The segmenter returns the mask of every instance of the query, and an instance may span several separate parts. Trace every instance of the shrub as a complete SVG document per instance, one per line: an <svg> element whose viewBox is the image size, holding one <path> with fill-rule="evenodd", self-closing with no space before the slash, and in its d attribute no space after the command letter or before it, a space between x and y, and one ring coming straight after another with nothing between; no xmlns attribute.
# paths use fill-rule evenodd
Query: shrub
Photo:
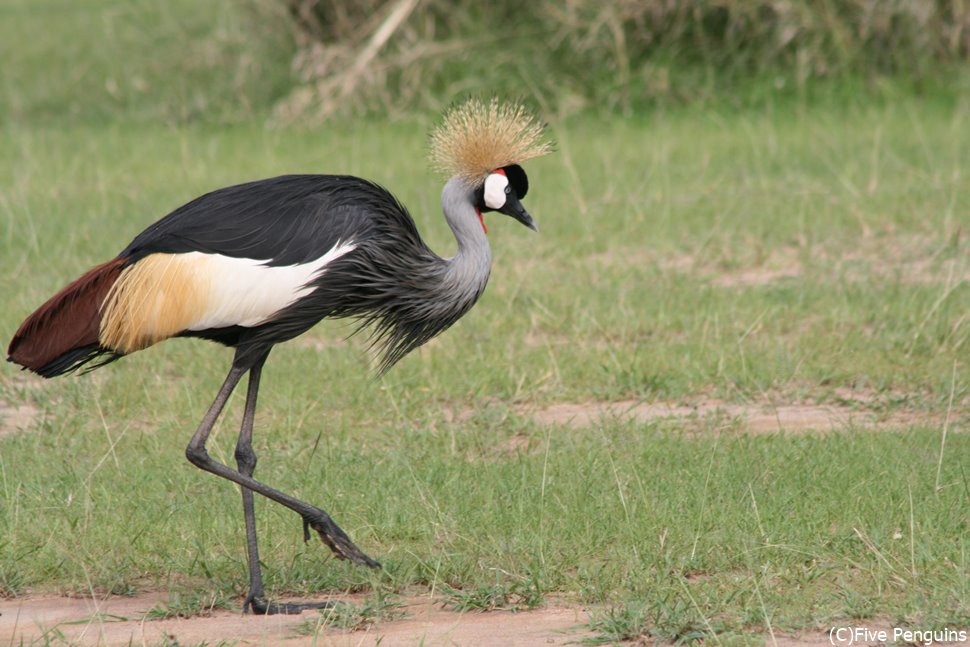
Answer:
<svg viewBox="0 0 970 647"><path fill-rule="evenodd" d="M301 49L296 62L303 84L281 107L281 116L324 115L339 109L376 109L391 113L420 106L438 109L442 100L464 91L528 94L566 110L590 104L623 111L660 100L684 101L715 93L752 79L774 77L798 89L814 79L900 77L917 80L937 74L942 66L966 59L970 47L970 3L954 0L621 0L606 3L595 0L492 0L486 3L470 0L283 0L300 33Z"/></svg>

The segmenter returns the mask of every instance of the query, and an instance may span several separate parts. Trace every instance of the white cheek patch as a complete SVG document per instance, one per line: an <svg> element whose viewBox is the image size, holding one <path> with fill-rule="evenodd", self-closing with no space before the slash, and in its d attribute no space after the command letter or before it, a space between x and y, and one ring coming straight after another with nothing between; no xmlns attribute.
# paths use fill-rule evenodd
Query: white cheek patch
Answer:
<svg viewBox="0 0 970 647"><path fill-rule="evenodd" d="M505 191L509 184L508 178L504 174L492 173L486 179L484 185L484 203L488 208L497 210L503 207L506 201L506 195Z"/></svg>

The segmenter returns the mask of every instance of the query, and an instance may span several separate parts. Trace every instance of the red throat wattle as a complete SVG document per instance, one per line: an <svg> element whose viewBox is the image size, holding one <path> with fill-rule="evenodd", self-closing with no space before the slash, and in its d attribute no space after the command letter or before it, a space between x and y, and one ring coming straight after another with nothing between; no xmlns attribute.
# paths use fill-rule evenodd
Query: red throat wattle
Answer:
<svg viewBox="0 0 970 647"><path fill-rule="evenodd" d="M483 215L480 210L476 207L476 212L478 216L483 229L483 233L487 234L487 228L484 222L484 218Z"/></svg>

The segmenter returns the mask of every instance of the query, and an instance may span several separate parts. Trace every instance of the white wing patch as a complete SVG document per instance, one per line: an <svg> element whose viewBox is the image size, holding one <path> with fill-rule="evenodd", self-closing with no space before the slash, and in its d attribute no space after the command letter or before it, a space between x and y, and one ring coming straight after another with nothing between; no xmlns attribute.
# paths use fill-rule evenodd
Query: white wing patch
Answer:
<svg viewBox="0 0 970 647"><path fill-rule="evenodd" d="M195 252L188 254L198 256L191 265L198 270L198 279L208 283L208 304L203 315L185 327L194 331L231 326L254 327L266 322L279 312L314 291L308 284L324 272L326 266L356 248L353 242L338 243L329 252L309 263L284 266L270 266L264 261Z"/></svg>
<svg viewBox="0 0 970 647"><path fill-rule="evenodd" d="M280 311L313 291L309 284L323 273L329 264L354 249L356 244L349 241L337 244L324 255L308 263L285 266L268 266L265 261L196 252L174 254L158 253L147 256L125 269L112 287L101 306L101 320L99 326L99 343L124 354L139 350L186 330L196 331L232 326L253 327L269 321Z"/></svg>
<svg viewBox="0 0 970 647"><path fill-rule="evenodd" d="M505 174L493 173L486 178L484 185L484 200L485 204L488 208L497 210L503 207L506 201L506 195L505 191L509 184L509 180Z"/></svg>

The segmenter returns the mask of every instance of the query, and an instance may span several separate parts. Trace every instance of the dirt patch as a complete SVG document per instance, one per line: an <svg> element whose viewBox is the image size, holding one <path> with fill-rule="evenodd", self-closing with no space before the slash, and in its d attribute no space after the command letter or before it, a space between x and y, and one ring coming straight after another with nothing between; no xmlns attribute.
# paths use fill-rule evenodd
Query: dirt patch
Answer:
<svg viewBox="0 0 970 647"><path fill-rule="evenodd" d="M426 596L407 600L403 618L378 623L367 629L353 632L327 627L314 631L320 611L307 611L300 615L259 617L231 611L214 611L211 616L154 620L145 617L149 610L165 601L165 594L146 594L131 597L86 598L36 597L0 601L0 644L29 644L47 637L78 645L137 645L173 642L184 645L205 643L218 644L222 641L243 645L320 645L337 646L378 645L382 646L443 645L505 646L560 645L574 643L588 634L582 625L589 620L583 608L558 606L514 613L503 611L457 613L445 610ZM340 600L354 602L353 595Z"/></svg>
<svg viewBox="0 0 970 647"><path fill-rule="evenodd" d="M0 398L0 438L7 435L23 431L30 427L41 417L42 413L39 408L25 401L31 399L30 392L42 387L45 380L26 371L20 371L14 373L4 380L4 388L2 398Z"/></svg>
<svg viewBox="0 0 970 647"><path fill-rule="evenodd" d="M970 264L966 260L960 234L945 236L900 235L890 228L881 231L864 233L848 248L844 241L825 241L812 245L785 245L774 248L764 255L752 254L750 245L738 252L723 248L716 256L706 249L690 253L665 254L639 246L625 246L590 255L586 258L591 266L625 270L632 264L651 266L663 274L686 276L724 288L745 288L765 286L811 276L818 280L855 282L878 281L897 281L910 285L942 285L952 287L970 281Z"/></svg>
<svg viewBox="0 0 970 647"><path fill-rule="evenodd" d="M714 284L721 287L749 287L762 286L786 279L800 278L801 272L800 268L771 268L759 267L742 270L731 273L723 273L712 280Z"/></svg>
<svg viewBox="0 0 970 647"><path fill-rule="evenodd" d="M710 399L691 404L664 402L649 403L633 400L614 402L564 403L525 413L542 424L551 424L586 427L604 419L632 420L644 423L662 421L693 423L707 421L719 421L749 433L825 431L853 426L860 427L903 428L916 424L936 421L935 417L910 411L878 413L842 405L789 404L775 405L770 404L742 405Z"/></svg>
<svg viewBox="0 0 970 647"><path fill-rule="evenodd" d="M34 596L0 601L0 645L54 644L114 646L174 644L187 645L208 644L265 645L349 647L355 646L409 647L413 645L494 647L548 645L574 645L593 635L585 626L589 619L588 611L580 606L554 605L531 611L450 612L426 596L410 598L402 608L403 617L377 623L365 629L354 631L319 625L320 611L307 611L299 615L259 617L220 609L205 617L160 619L150 619L147 612L156 606L164 608L167 597L164 593L147 593L128 597L90 597ZM774 636L764 635L765 644L780 647L806 647L830 645L829 630L825 628L792 635L777 632ZM871 635L882 630L892 637L892 625L887 621L875 621L867 625ZM360 604L361 595L322 598ZM845 621L836 625L844 628L858 626L860 621ZM883 644L864 640L859 644ZM834 644L841 645L850 643L837 640ZM968 644L957 641L946 644Z"/></svg>
<svg viewBox="0 0 970 647"><path fill-rule="evenodd" d="M773 251L757 266L719 272L708 270L709 277L713 284L722 287L750 287L763 286L787 279L796 279L802 276L804 269L798 257L798 249L793 247L783 247Z"/></svg>
<svg viewBox="0 0 970 647"><path fill-rule="evenodd" d="M0 402L0 437L27 429L40 415L40 409L28 404L12 405Z"/></svg>

